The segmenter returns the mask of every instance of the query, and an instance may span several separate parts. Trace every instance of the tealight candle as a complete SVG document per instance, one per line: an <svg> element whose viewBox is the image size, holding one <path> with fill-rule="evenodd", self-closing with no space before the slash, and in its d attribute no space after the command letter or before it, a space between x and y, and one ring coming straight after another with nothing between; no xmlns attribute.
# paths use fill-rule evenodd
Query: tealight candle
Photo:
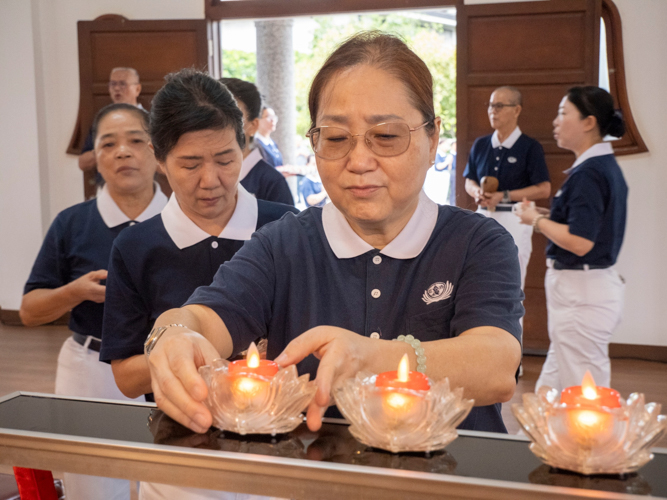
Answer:
<svg viewBox="0 0 667 500"><path fill-rule="evenodd" d="M376 387L383 389L385 393L383 397L383 406L386 412L398 417L404 414L410 410L418 399L424 396L419 393L424 393L430 389L430 384L428 378L424 373L409 371L409 360L406 353L401 359L397 371L384 372L378 375L375 383ZM406 389L409 391L415 391L417 394L401 390Z"/></svg>
<svg viewBox="0 0 667 500"><path fill-rule="evenodd" d="M620 394L613 389L602 387L597 387L591 374L587 371L583 378L581 386L575 386L564 389L561 394L561 404L568 406L568 417L570 432L574 434L572 437L581 444L586 446L608 440L611 430L612 417L608 409L621 408Z"/></svg>
<svg viewBox="0 0 667 500"><path fill-rule="evenodd" d="M252 403L252 400L263 400L271 380L275 376L279 369L278 365L272 361L261 359L254 341L249 347L246 359L231 362L228 367L228 375L232 384L231 391L235 398L245 406Z"/></svg>

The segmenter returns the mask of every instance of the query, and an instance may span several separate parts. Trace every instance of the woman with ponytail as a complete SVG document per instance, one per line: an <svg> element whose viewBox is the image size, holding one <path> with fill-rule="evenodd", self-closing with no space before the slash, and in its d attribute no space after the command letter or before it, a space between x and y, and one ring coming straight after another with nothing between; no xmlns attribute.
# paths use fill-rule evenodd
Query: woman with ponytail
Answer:
<svg viewBox="0 0 667 500"><path fill-rule="evenodd" d="M608 346L612 333L621 320L623 304L624 283L614 267L624 237L628 188L610 143L603 140L606 136L620 137L626 132L621 112L614 109L612 95L597 86L573 87L562 100L554 124L554 136L559 147L575 152L576 162L566 172L568 176L552 202L551 211L531 208L524 202L520 216L523 223L530 225L549 239L547 247L547 272L545 280L550 348L536 387L546 385L560 390L569 386L579 385L586 371L590 371L598 385L610 387L610 364Z"/></svg>

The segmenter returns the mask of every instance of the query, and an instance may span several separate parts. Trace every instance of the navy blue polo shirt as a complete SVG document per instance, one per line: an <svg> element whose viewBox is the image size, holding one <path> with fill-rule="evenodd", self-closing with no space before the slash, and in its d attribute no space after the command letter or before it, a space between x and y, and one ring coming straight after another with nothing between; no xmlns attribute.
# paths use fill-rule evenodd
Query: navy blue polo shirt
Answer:
<svg viewBox="0 0 667 500"><path fill-rule="evenodd" d="M319 203L316 205L310 205L307 200L308 196L321 193L323 188L321 182L317 182L305 176L301 182L300 188L304 200L307 206L316 206L321 207L325 205L328 200L325 198Z"/></svg>
<svg viewBox="0 0 667 500"><path fill-rule="evenodd" d="M255 139L257 142L259 148L261 148L261 154L263 159L271 166L275 168L283 165L283 158L281 153L276 144L273 140L269 138L268 142L264 142L260 137L259 139L256 135Z"/></svg>
<svg viewBox="0 0 667 500"><path fill-rule="evenodd" d="M463 176L474 181L479 184L482 177L491 176L498 178L499 184L498 191L513 190L520 189L551 180L545 160L542 146L538 141L518 132L519 136L510 148L500 145L494 148L492 142L493 134L478 138L473 144Z"/></svg>
<svg viewBox="0 0 667 500"><path fill-rule="evenodd" d="M263 160L259 151L256 149L249 154L244 160L240 175L240 183L248 192L252 194L258 199L280 203L294 206L294 200L288 185L283 175Z"/></svg>
<svg viewBox="0 0 667 500"><path fill-rule="evenodd" d="M111 249L115 239L124 229L135 222L128 219L111 199L105 187L97 198L75 205L60 212L49 228L24 289L24 294L36 289L54 289L65 285L92 271L107 269ZM101 338L104 304L91 301L83 301L72 309L68 328L74 332ZM150 205L136 220L144 220L160 212L167 200L163 193L156 186L156 193Z"/></svg>
<svg viewBox="0 0 667 500"><path fill-rule="evenodd" d="M351 228L347 225L348 234L326 228L329 215L338 210L331 204L321 208L310 208L297 215L288 214L278 222L261 228L230 261L221 266L210 286L198 288L186 303L207 305L219 314L232 335L234 354L238 354L259 337L268 336L268 358L273 359L298 335L318 325L330 325L344 328L365 336L378 332L383 339L392 339L402 334L411 334L423 341L452 338L472 328L483 326L500 327L521 340L519 320L523 314L519 264L514 242L508 232L493 220L455 207L435 205L422 191L419 207L404 230L383 250L374 249L357 237L368 249L362 247L340 259L335 253L349 245ZM500 412L500 403L474 409L460 428L506 432ZM312 379L316 374L318 361L312 354L296 366L300 374L309 373ZM423 236L422 247L410 255L393 243L401 239L407 248ZM425 231L412 231L409 226L430 218L433 224Z"/></svg>
<svg viewBox="0 0 667 500"><path fill-rule="evenodd" d="M611 266L615 264L623 239L626 225L628 188L621 170L608 143L602 143L594 146L586 152L588 157L570 170L565 182L552 201L550 219L556 222L568 225L570 233L594 242L593 249L581 258L549 241L546 251L548 257L556 260L565 265L575 265L584 264L604 266ZM593 156L596 152L602 154Z"/></svg>
<svg viewBox="0 0 667 500"><path fill-rule="evenodd" d="M255 230L282 217L287 212L298 212L294 207L255 199L246 193L251 203L256 203L256 215L250 217L232 218L228 226L219 237L202 234L189 241L188 235L178 234L178 221L168 227L176 227L171 236L165 225L168 209L176 208L185 217L174 197L163 213L140 225L127 229L114 243L109 264L100 360L106 362L143 354L143 344L158 316L167 310L181 306L197 287L208 285L222 263L229 261ZM243 210L248 208L239 202L236 209ZM196 234L198 228L190 221Z"/></svg>

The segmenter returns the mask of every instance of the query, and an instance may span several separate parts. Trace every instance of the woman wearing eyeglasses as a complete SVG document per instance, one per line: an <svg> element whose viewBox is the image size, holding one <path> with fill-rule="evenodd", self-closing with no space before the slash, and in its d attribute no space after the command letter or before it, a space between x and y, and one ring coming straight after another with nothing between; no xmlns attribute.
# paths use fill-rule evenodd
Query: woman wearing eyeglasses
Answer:
<svg viewBox="0 0 667 500"><path fill-rule="evenodd" d="M332 202L321 208L314 207L261 228L228 263L221 266L211 286L198 289L183 308L167 311L155 321L162 335L146 349L157 404L172 417L199 433L211 426L212 417L203 402L207 389L196 368L218 357L227 358L246 349L256 338L268 336L268 357L283 366L297 364L298 372L316 376L318 391L307 415L309 428L316 430L329 406L332 385L365 369L376 373L396 369L401 356L409 354L411 370L420 370L436 380L447 376L454 386L461 386L476 405L461 428L505 432L499 404L512 398L521 353L519 319L522 315L519 266L512 238L502 227L486 218L454 207L436 205L421 192L426 172L435 160L440 122L434 113L431 75L424 63L401 40L376 32L359 34L342 44L328 59L315 78L308 98L312 124L309 134L322 182ZM392 341L401 335L412 335L421 342Z"/></svg>
<svg viewBox="0 0 667 500"><path fill-rule="evenodd" d="M520 214L521 222L544 234L549 240L546 251L548 268L545 279L550 345L547 358L536 386L548 385L559 390L569 386L579 385L586 371L590 371L598 385L609 387L611 372L608 348L612 333L621 320L625 284L614 267L624 236L626 220L628 188L609 142L604 142L605 135L620 137L626 132L621 112L614 111L612 95L598 87L573 87L562 100L554 123L554 136L559 147L572 151L577 156L574 165L567 171L568 177L553 199L550 212L531 208L525 203Z"/></svg>

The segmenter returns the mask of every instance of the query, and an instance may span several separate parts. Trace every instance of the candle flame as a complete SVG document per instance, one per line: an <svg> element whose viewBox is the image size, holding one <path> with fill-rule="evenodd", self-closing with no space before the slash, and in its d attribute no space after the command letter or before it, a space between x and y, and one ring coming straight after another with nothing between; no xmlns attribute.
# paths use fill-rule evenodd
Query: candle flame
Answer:
<svg viewBox="0 0 667 500"><path fill-rule="evenodd" d="M591 411L583 411L578 414L577 419L580 424L586 427L592 427L600 423L600 416L597 412Z"/></svg>
<svg viewBox="0 0 667 500"><path fill-rule="evenodd" d="M247 355L247 366L250 368L258 368L260 365L260 358L258 350L254 342L252 342L248 350Z"/></svg>
<svg viewBox="0 0 667 500"><path fill-rule="evenodd" d="M409 360L407 352L400 360L397 372L397 380L400 382L408 382L409 378Z"/></svg>
<svg viewBox="0 0 667 500"><path fill-rule="evenodd" d="M585 399L591 400L595 400L598 396L595 382L590 372L591 371L586 371L581 384L582 390L582 394Z"/></svg>

